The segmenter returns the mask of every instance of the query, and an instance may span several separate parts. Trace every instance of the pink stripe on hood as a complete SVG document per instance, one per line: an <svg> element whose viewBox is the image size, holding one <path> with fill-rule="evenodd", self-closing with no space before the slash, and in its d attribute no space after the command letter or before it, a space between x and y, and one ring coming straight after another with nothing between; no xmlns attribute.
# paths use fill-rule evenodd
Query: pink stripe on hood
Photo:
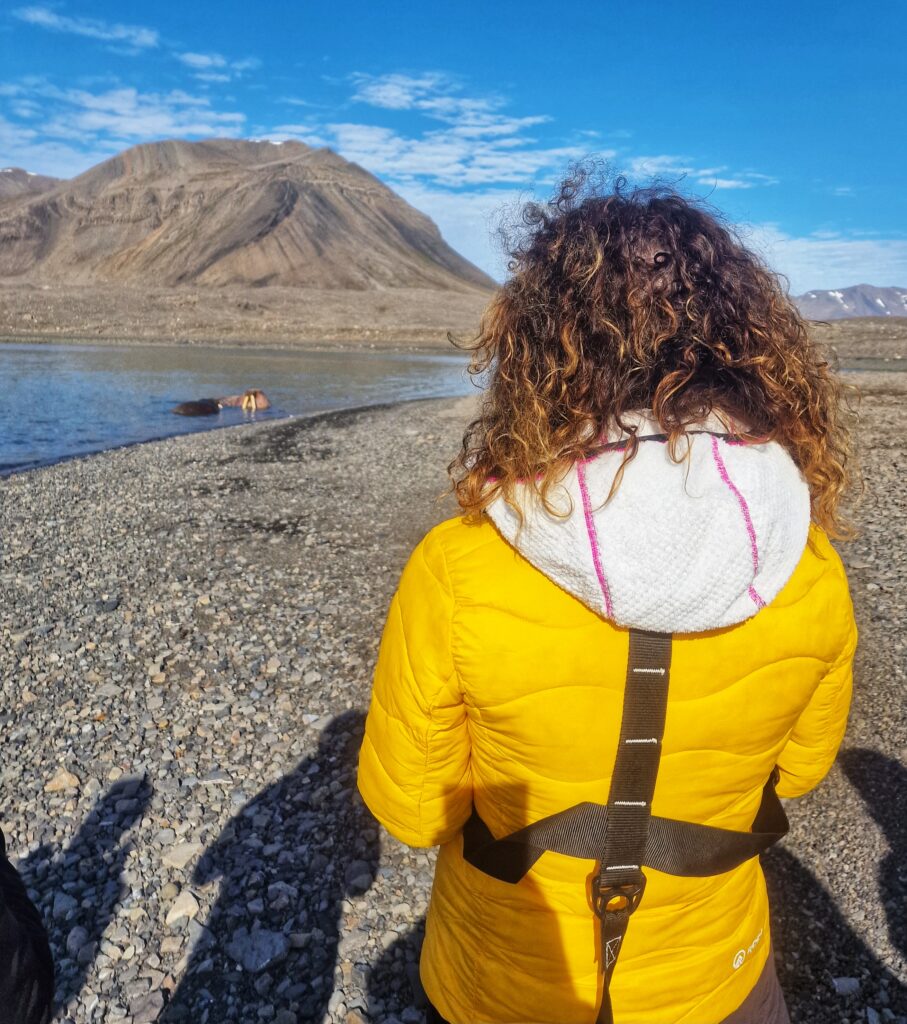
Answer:
<svg viewBox="0 0 907 1024"><path fill-rule="evenodd" d="M591 550L593 564L604 601L605 613L608 618L613 618L613 610L609 588L600 557L600 552L586 479L585 464L582 460L576 463L577 478L582 500L587 534Z"/></svg>
<svg viewBox="0 0 907 1024"><path fill-rule="evenodd" d="M737 499L749 538L753 565L754 574L758 572L759 566L759 557L757 539L749 508L747 501L731 479L726 466L720 452L718 438L711 434L710 440L713 458L722 480ZM765 607L765 603L754 587L750 586L748 590L749 596L759 608Z"/></svg>

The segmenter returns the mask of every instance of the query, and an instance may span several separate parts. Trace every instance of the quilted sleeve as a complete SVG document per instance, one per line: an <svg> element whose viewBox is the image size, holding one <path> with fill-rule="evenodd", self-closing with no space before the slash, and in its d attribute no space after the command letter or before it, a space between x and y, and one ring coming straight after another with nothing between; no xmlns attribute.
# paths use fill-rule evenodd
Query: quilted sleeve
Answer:
<svg viewBox="0 0 907 1024"><path fill-rule="evenodd" d="M845 614L839 651L806 707L800 715L789 738L778 759L780 778L777 790L780 797L800 797L812 789L826 776L834 761L846 729L852 690L853 662L857 641L857 631L845 577L842 604Z"/></svg>
<svg viewBox="0 0 907 1024"><path fill-rule="evenodd" d="M440 543L430 533L413 553L403 573L397 592L392 600L381 643L359 765L358 786L366 805L391 834L411 846L425 847L446 843L462 829L472 809L472 785L467 717L451 650L451 629L454 601Z"/></svg>

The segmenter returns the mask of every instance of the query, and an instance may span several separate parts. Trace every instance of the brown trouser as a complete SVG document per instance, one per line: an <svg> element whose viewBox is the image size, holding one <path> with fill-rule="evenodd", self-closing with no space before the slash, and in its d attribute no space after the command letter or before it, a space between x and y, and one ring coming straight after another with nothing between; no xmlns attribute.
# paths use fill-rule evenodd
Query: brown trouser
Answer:
<svg viewBox="0 0 907 1024"><path fill-rule="evenodd" d="M781 988L777 978L773 958L770 954L766 965L755 986L740 1007L724 1020L721 1024L790 1024L790 1020ZM427 1024L449 1024L431 1004L427 1012Z"/></svg>

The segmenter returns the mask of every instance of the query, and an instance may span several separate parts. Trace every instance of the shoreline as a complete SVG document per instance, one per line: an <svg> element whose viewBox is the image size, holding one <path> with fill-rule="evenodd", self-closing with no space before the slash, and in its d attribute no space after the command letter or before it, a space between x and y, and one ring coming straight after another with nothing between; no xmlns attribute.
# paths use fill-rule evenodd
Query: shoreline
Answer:
<svg viewBox="0 0 907 1024"><path fill-rule="evenodd" d="M381 627L402 566L426 529L455 512L443 472L476 405L470 398L423 399L224 428L119 449L7 477L0 489L0 683L8 733L0 812L10 849L50 926L63 1008L54 1021L180 1024L196 1020L230 986L243 1019L328 1020L341 1024L396 1020L416 997L411 988L421 920L428 902L434 853L404 847L367 825L353 793L358 715L366 706ZM860 412L867 492L858 514L862 534L842 547L861 628L854 705L842 760L814 793L791 805L792 835L764 861L773 895L773 938L794 1024L831 1024L864 1018L868 1007L907 1017L907 960L889 934L886 904L899 897L878 874L878 864L898 850L907 729L902 710L907 547L900 470L907 452L907 376L881 373ZM840 997L829 978L856 977L859 993Z"/></svg>
<svg viewBox="0 0 907 1024"><path fill-rule="evenodd" d="M333 338L315 332L308 338L297 336L221 336L181 337L170 335L107 335L18 331L0 333L0 345L37 345L134 348L138 347L225 350L324 353L348 352L440 356L468 353L469 332L438 329L437 333L412 331L413 339L399 337L407 331L388 330L371 336L357 329L350 329ZM869 370L907 372L907 358L904 354L907 338L899 339L892 345L878 345L877 351L862 352L838 349L837 339L831 333L823 343L827 347L835 369L842 372ZM447 334L452 334L462 345L451 342Z"/></svg>
<svg viewBox="0 0 907 1024"><path fill-rule="evenodd" d="M231 349L287 352L302 351L315 353L364 352L412 354L436 356L465 351L451 344L445 335L418 341L406 341L395 338L392 332L387 332L386 340L365 339L352 330L344 339L315 338L311 340L287 338L202 338L180 339L169 336L102 336L69 334L63 335L38 332L30 333L0 334L0 345L23 344L98 347L157 347Z"/></svg>

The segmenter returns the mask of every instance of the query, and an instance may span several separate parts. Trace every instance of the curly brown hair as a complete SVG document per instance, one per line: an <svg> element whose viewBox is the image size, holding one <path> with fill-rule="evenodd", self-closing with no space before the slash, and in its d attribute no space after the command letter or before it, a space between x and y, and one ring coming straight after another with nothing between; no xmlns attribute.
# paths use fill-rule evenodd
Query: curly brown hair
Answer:
<svg viewBox="0 0 907 1024"><path fill-rule="evenodd" d="M543 502L550 488L575 461L593 454L603 432L615 423L632 434L624 463L635 455L636 438L621 417L634 410L651 410L675 453L686 428L715 410L748 425L748 440L777 440L789 451L810 485L813 519L835 538L851 533L838 508L850 476L851 440L840 405L842 386L809 334L806 325L775 276L705 204L664 185L632 189L622 177L597 187L588 168L576 167L548 203L528 203L522 208L520 233L510 252L509 277L485 309L477 337L465 345L472 351L471 373L488 375L481 415L467 428L460 453L449 467L455 494L467 516L474 519L499 494L510 500L517 481L533 481Z"/></svg>

